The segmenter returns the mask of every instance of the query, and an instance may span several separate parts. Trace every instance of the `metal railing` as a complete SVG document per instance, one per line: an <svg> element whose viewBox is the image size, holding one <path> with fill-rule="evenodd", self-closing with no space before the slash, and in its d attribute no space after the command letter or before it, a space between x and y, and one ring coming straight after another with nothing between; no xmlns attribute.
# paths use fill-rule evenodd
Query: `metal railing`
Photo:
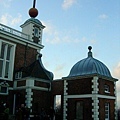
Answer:
<svg viewBox="0 0 120 120"><path fill-rule="evenodd" d="M28 40L29 39L29 35L23 33L14 29L9 27L2 24L0 24L0 30L4 31L9 33L23 38Z"/></svg>

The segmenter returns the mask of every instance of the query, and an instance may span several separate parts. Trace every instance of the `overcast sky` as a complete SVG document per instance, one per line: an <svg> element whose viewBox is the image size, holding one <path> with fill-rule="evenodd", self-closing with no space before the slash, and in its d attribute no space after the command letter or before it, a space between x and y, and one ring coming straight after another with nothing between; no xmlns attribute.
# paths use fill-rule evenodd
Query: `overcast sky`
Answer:
<svg viewBox="0 0 120 120"><path fill-rule="evenodd" d="M41 52L43 55L42 59L45 67L54 74L54 79L58 79L68 76L71 69L74 64L80 60L87 57L88 47L90 44L92 47L93 57L99 60L105 64L109 69L111 73L114 78L120 79L120 21L120 0L36 0L36 7L39 12L38 18L46 27L43 32L43 36L42 43L45 46ZM0 23L7 25L21 31L20 25L24 23L26 20L30 18L28 14L29 9L32 7L33 0L0 0ZM117 82L118 103L120 103L120 81Z"/></svg>

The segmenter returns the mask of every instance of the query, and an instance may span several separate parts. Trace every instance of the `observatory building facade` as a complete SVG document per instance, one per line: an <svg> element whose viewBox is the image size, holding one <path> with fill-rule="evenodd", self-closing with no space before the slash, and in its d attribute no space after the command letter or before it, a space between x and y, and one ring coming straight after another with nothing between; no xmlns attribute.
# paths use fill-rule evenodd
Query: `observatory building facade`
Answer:
<svg viewBox="0 0 120 120"><path fill-rule="evenodd" d="M45 27L39 20L35 18L39 12L34 7L29 10L30 18L21 25L22 32L16 30L7 26L0 24L0 100L9 104L10 109L10 113L14 115L17 107L23 104L31 110L31 119L35 114L39 115L42 107L47 111L52 106L56 110L55 117L56 120L117 120L117 116L116 112L117 108L116 97L116 83L117 79L113 78L109 70L104 63L94 58L91 51L92 47L90 46L87 48L89 49L88 53L87 58L81 60L76 63L71 69L69 75L58 80L53 80L53 73L47 70L42 63L42 58L41 49L43 49L42 40L42 34Z"/></svg>

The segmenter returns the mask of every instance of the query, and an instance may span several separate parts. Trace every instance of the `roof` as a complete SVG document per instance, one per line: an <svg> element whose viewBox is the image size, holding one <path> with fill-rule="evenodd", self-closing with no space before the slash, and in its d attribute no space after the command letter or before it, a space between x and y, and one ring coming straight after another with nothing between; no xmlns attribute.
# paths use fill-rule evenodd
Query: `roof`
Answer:
<svg viewBox="0 0 120 120"><path fill-rule="evenodd" d="M53 80L53 73L45 69L45 68L42 63L41 57L43 56L40 54L38 60L37 60L27 67L25 67L21 70L19 71L22 71L22 75L24 75L21 77L32 77L39 78L47 80L51 80L49 81Z"/></svg>
<svg viewBox="0 0 120 120"><path fill-rule="evenodd" d="M31 17L32 18L30 18L24 22L25 23L21 25L21 27L30 23L32 23L42 27L43 28L45 28L45 26L41 24L43 23L39 20Z"/></svg>
<svg viewBox="0 0 120 120"><path fill-rule="evenodd" d="M93 58L91 50L93 48L90 46L89 45L88 50L89 48L88 57L77 62L72 68L68 77L78 76L82 76L87 75L96 74L107 77L112 78L111 74L109 70L105 64L104 64L100 61L94 58Z"/></svg>
<svg viewBox="0 0 120 120"><path fill-rule="evenodd" d="M35 22L35 23L43 25L42 24L38 19L32 18L28 18L30 19L26 20L24 24L30 21L31 22Z"/></svg>

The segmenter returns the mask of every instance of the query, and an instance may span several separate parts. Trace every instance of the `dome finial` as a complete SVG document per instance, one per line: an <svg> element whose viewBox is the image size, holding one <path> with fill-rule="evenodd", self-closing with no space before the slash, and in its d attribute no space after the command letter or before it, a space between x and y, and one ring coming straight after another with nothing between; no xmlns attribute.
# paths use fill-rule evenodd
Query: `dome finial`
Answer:
<svg viewBox="0 0 120 120"><path fill-rule="evenodd" d="M35 18L38 14L38 10L35 8L36 0L34 0L33 3L33 9L32 7L29 11L30 18L31 17Z"/></svg>
<svg viewBox="0 0 120 120"><path fill-rule="evenodd" d="M88 51L89 49L88 56L88 57L92 57L92 52L91 51L92 47L90 46L88 46Z"/></svg>

